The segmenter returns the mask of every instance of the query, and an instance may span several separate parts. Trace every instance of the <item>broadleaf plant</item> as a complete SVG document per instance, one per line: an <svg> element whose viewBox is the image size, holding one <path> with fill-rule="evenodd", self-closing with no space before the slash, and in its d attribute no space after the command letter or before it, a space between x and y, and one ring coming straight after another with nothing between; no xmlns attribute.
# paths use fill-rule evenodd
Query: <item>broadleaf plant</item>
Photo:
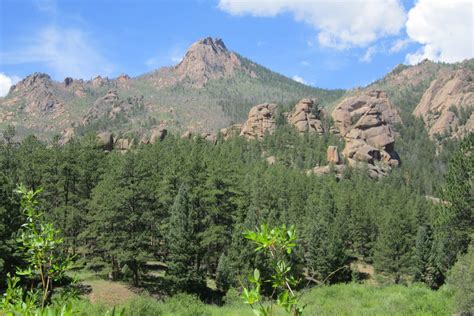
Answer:
<svg viewBox="0 0 474 316"><path fill-rule="evenodd" d="M255 269L252 275L248 277L249 287L244 286L242 295L241 296L246 304L250 305L257 316L268 316L273 315L273 300L268 304L264 304L261 289L262 284L267 282L272 284L273 290L272 296L277 295L276 303L291 315L296 316L302 315L304 307L300 303L300 297L295 291L298 281L291 275L292 271L292 267L288 259L296 245L297 235L294 226L288 228L284 225L278 226L270 229L267 224L263 224L255 231L246 231L243 236L257 245L255 252L265 252L269 254L273 271L269 279L261 279L259 270Z"/></svg>

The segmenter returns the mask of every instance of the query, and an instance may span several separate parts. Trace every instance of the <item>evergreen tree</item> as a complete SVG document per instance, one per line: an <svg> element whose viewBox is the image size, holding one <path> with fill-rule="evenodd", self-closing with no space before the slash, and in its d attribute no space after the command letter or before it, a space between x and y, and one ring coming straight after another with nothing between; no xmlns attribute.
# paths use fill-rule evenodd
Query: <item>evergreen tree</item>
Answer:
<svg viewBox="0 0 474 316"><path fill-rule="evenodd" d="M474 176L474 133L470 133L462 142L450 162L445 186L442 195L445 202L439 207L440 213L438 217L436 241L437 245L437 262L441 271L445 274L450 267L454 264L458 254L466 252L471 239L470 235L474 232L474 186L473 182Z"/></svg>
<svg viewBox="0 0 474 316"><path fill-rule="evenodd" d="M110 167L108 175L93 190L90 206L89 223L87 230L82 233L88 246L88 258L97 263L97 257L108 263L111 267L113 279L119 277L123 269L131 271L133 284L138 285L140 281L140 273L150 252L150 239L154 231L149 227L152 221L154 208L153 194L150 186L146 180L150 179L148 167L137 153L124 154L117 154L111 155Z"/></svg>
<svg viewBox="0 0 474 316"><path fill-rule="evenodd" d="M409 272L411 261L412 251L412 234L410 222L410 219L407 212L400 208L401 209L393 210L387 214L387 218L381 226L379 235L374 246L374 263L377 270L386 273L394 278L395 283L400 283L404 274Z"/></svg>
<svg viewBox="0 0 474 316"><path fill-rule="evenodd" d="M171 209L169 224L169 229L167 237L168 241L168 258L167 262L168 266L167 275L172 281L176 291L198 292L204 287L204 278L199 261L198 262L199 243L195 229L197 219L196 214L191 205L188 194L188 189L184 183L175 198L174 203Z"/></svg>
<svg viewBox="0 0 474 316"><path fill-rule="evenodd" d="M330 283L340 281L348 280L350 277L348 266L348 258L345 252L340 227L336 227L341 223L336 220L337 214L333 198L328 188L323 188L318 204L316 208L312 207L308 215L311 222L307 235L307 239L306 262L314 280L319 283Z"/></svg>
<svg viewBox="0 0 474 316"><path fill-rule="evenodd" d="M431 227L425 225L419 227L416 238L415 245L413 265L414 269L414 280L423 282L432 288L437 288L441 282L441 276L435 261L435 256L433 240L433 235Z"/></svg>

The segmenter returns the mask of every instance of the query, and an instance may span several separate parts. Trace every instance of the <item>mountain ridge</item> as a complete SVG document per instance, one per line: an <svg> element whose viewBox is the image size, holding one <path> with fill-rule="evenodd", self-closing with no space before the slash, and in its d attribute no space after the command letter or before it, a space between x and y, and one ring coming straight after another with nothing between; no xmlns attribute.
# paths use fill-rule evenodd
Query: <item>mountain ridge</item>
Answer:
<svg viewBox="0 0 474 316"><path fill-rule="evenodd" d="M365 87L354 90L327 90L304 85L260 65L228 49L222 39L207 37L192 43L183 58L178 64L161 68L135 77L122 74L115 78L110 78L98 76L89 80L66 78L62 82L53 80L47 74L33 73L11 87L9 94L0 101L0 128L13 124L20 135L34 134L43 139L50 139L57 134L76 136L91 132L112 132L118 135L139 138L154 129L165 126L171 131L201 133L215 133L220 129L245 120L250 109L256 104L275 103L287 108L304 98L316 98L322 108L332 110L345 98L375 90L384 90L394 106L406 114L423 117L428 127L433 126L452 137L456 135L461 137L472 129L472 97L464 98L463 95L472 93L472 84L462 84L464 90L455 92L461 96L455 100L468 100L468 104L458 104L455 109L449 105L439 106L445 102L447 93L441 94L445 97L434 102L444 111L438 115L444 118L443 122L437 123L438 114L427 116L431 108L431 101L423 106L423 114L415 109L430 86L439 77L447 78L460 69L465 69L464 82L473 77L473 59L453 64L436 63L425 60L414 66L398 65L384 77Z"/></svg>
<svg viewBox="0 0 474 316"><path fill-rule="evenodd" d="M228 49L221 39L207 37L192 44L181 62L174 66L160 68L134 78L124 74L112 79L98 76L90 80L67 78L62 82L52 80L47 74L35 73L27 77L11 88L10 93L0 101L0 127L13 123L21 135L34 134L41 138L49 139L55 134L74 129L76 136L90 131L100 132L107 130L117 133L142 134L159 125L166 124L170 130L189 130L199 132L211 132L227 126L233 122L243 120L251 107L258 103L270 101L281 104L289 104L307 96L333 101L342 96L344 90L328 90L305 86L255 63Z"/></svg>

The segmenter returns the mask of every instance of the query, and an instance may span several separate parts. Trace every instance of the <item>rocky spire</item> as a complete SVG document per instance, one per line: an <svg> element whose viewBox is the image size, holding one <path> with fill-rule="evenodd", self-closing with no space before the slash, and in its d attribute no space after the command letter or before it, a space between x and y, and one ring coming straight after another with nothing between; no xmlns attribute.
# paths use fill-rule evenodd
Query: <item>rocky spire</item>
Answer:
<svg viewBox="0 0 474 316"><path fill-rule="evenodd" d="M232 75L237 69L241 67L241 63L239 57L234 53L228 50L221 39L215 38L207 37L192 44L186 53L182 61L174 67L174 73L179 76L179 81L188 80L190 85L197 87L201 87L209 80Z"/></svg>

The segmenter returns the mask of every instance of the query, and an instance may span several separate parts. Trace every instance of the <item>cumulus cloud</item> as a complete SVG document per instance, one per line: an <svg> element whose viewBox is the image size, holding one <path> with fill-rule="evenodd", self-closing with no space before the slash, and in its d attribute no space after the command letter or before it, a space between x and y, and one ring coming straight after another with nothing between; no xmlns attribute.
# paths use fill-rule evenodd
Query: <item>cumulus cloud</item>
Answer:
<svg viewBox="0 0 474 316"><path fill-rule="evenodd" d="M384 36L397 34L403 28L406 17L405 11L399 0L373 0L369 1L357 0L339 1L317 0L239 0L220 0L218 5L220 9L233 15L250 15L260 17L272 17L284 13L291 13L296 20L304 22L314 27L316 31L319 44L323 46L340 49L348 48L354 46L366 46Z"/></svg>
<svg viewBox="0 0 474 316"><path fill-rule="evenodd" d="M444 1L418 0L415 5L408 13L408 19L406 23L406 30L409 37L413 40L423 45L417 52L406 55L406 61L411 64L415 64L426 58L436 61L451 62L461 61L474 56L474 51L473 34L474 30L473 17L473 4L472 0L454 0Z"/></svg>
<svg viewBox="0 0 474 316"><path fill-rule="evenodd" d="M90 78L98 74L109 75L112 71L112 67L99 52L93 40L88 34L77 28L60 28L56 26L50 26L42 29L37 33L25 40L22 45L8 51L0 53L0 64L15 64L38 63L44 64L55 78L63 78L67 76L78 78Z"/></svg>
<svg viewBox="0 0 474 316"><path fill-rule="evenodd" d="M2 73L0 73L0 97L2 97L8 94L10 87L18 82L21 79L17 76L8 76Z"/></svg>
<svg viewBox="0 0 474 316"><path fill-rule="evenodd" d="M295 75L292 78L293 80L302 84L307 84L307 83L301 76Z"/></svg>

